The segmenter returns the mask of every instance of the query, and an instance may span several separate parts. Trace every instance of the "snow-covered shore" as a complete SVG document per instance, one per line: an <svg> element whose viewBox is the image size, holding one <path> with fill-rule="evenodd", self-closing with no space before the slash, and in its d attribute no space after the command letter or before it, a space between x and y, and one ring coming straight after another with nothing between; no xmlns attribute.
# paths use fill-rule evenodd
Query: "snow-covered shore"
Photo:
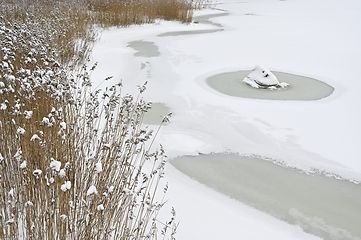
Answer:
<svg viewBox="0 0 361 240"><path fill-rule="evenodd" d="M156 24L103 31L100 41L94 47L92 60L99 63L92 77L94 81L100 82L109 75L115 76L109 84L123 80L123 93L136 93L136 86L149 81L145 99L166 104L174 114L170 124L163 127L156 141L163 144L169 157L215 152L236 152L240 154L254 154L280 161L290 166L306 170L315 170L331 172L350 179L361 180L361 111L360 78L357 71L361 66L361 34L358 30L361 20L361 2L353 0L338 1L261 0L240 2L226 0L217 3L215 9L205 9L194 14L203 17L195 20L199 22L186 25L178 23L161 21ZM166 179L170 182L169 204L176 206L181 224L178 235L180 239L265 239L313 239L296 227L290 226L211 190L187 178L169 165ZM331 85L335 90L330 97L315 101L288 101L260 100L232 97L217 92L206 84L205 78L219 73L251 69L257 64L262 64L271 70L311 77ZM131 42L143 40L160 54L143 56L138 50L127 45Z"/></svg>

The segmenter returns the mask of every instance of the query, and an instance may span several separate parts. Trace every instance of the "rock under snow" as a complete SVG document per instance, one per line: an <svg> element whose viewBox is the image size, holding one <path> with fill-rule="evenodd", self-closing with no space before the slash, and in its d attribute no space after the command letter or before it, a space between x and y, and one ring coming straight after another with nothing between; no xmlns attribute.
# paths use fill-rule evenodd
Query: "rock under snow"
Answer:
<svg viewBox="0 0 361 240"><path fill-rule="evenodd" d="M286 83L280 83L275 75L270 71L262 66L258 65L256 65L252 72L242 81L255 88L267 88L272 90L278 88L284 88L289 85Z"/></svg>

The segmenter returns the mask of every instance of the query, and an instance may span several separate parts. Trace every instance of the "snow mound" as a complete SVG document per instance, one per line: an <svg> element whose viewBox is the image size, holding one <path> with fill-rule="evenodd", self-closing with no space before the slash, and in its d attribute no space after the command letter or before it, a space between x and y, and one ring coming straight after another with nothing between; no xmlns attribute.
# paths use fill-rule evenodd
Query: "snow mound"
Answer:
<svg viewBox="0 0 361 240"><path fill-rule="evenodd" d="M262 66L258 65L256 65L254 69L252 71L243 81L249 85L255 88L265 88L273 90L279 88L286 88L289 84L284 82L280 83L275 75L270 71Z"/></svg>

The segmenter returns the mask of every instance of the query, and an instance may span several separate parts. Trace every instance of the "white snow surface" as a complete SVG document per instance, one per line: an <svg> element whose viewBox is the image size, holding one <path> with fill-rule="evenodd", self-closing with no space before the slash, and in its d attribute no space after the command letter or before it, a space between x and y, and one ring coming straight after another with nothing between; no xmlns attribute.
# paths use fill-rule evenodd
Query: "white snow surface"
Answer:
<svg viewBox="0 0 361 240"><path fill-rule="evenodd" d="M93 50L92 61L99 63L92 77L95 87L110 75L115 77L101 85L102 89L122 80L124 86L122 93L137 94L137 86L149 81L144 96L146 100L166 103L174 114L169 125L163 127L155 142L163 144L168 156L173 157L192 154L229 151L241 154L254 154L284 162L288 165L306 170L316 169L337 174L345 178L361 180L361 102L361 83L358 71L361 66L361 34L359 30L361 19L361 2L356 0L287 0L283 1L269 0L239 1L224 0L217 2L216 8L197 11L194 16L223 13L208 20L216 24L194 23L187 25L174 22L160 21L155 24L105 30ZM316 239L296 227L289 225L213 191L181 174L171 166L167 166L166 179L170 185L168 206L174 206L181 222L177 236L181 239ZM289 101L259 100L233 97L221 94L207 86L204 79L215 74L240 70L250 70L257 64L261 64L271 70L312 77L333 86L335 90L331 96L317 101ZM157 46L161 56L153 57L135 57L136 50L128 47L128 42L141 40L151 42ZM223 30L200 34L161 37L156 35L169 32L198 30Z"/></svg>

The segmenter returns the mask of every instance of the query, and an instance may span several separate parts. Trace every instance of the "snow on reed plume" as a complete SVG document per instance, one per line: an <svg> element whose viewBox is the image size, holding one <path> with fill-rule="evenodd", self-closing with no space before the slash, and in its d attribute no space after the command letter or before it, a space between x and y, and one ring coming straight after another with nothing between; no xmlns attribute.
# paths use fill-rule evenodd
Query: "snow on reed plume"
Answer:
<svg viewBox="0 0 361 240"><path fill-rule="evenodd" d="M0 222L0 239L157 239L159 235L173 239L177 226L175 222L175 212L172 208L170 220L164 223L157 220L158 213L164 204L164 197L157 195L166 193L168 186L160 183L163 176L166 157L162 147L152 153L150 150L156 133L142 128L143 114L150 109L150 104L142 100L141 95L146 86L139 86L140 96L120 95L121 83L106 90L91 90L90 74L95 68L87 69L85 62L96 36L93 26L96 22L98 10L87 4L97 1L87 1L75 3L68 1L33 1L35 5L24 1L17 3L9 0L1 2L0 19ZM166 115L164 122L169 121Z"/></svg>

